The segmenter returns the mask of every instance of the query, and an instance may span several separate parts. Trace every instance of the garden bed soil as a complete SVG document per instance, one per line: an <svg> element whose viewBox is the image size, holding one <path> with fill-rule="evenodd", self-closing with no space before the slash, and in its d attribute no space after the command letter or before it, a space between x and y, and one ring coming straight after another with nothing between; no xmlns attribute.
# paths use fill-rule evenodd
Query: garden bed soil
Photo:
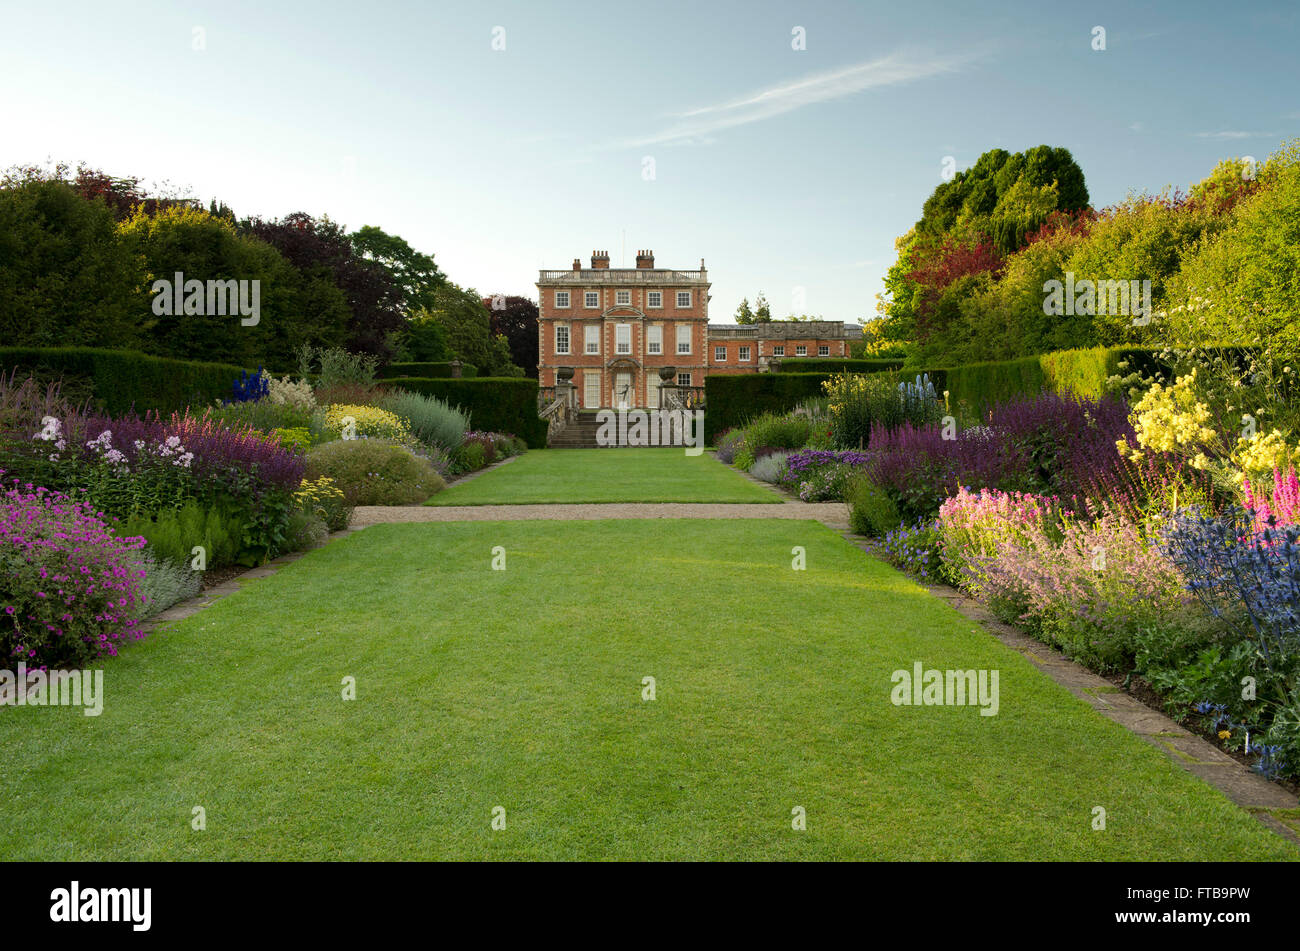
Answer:
<svg viewBox="0 0 1300 951"><path fill-rule="evenodd" d="M246 566L237 565L220 568L204 571L201 590L205 591L219 586L241 575L250 569Z"/></svg>

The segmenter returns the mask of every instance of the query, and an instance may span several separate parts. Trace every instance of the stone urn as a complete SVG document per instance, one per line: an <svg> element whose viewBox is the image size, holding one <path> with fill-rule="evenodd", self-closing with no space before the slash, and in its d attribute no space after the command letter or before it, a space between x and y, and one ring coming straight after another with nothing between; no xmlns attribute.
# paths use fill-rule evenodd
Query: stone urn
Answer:
<svg viewBox="0 0 1300 951"><path fill-rule="evenodd" d="M561 367L556 369L556 377L557 383L571 383L574 376L574 368L570 367Z"/></svg>
<svg viewBox="0 0 1300 951"><path fill-rule="evenodd" d="M675 382L676 376L676 367L666 366L659 369L659 376L661 380L667 383L671 383Z"/></svg>

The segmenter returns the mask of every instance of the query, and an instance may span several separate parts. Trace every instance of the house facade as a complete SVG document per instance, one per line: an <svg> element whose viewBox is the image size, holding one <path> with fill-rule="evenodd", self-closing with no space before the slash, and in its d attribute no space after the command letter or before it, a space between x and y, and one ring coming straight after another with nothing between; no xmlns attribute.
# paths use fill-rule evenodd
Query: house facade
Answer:
<svg viewBox="0 0 1300 951"><path fill-rule="evenodd" d="M680 386L702 388L709 373L736 374L766 371L774 361L789 357L847 357L856 328L846 328L841 321L781 322L747 325L709 325L708 316L710 282L702 259L698 271L656 268L652 250L638 251L635 268L610 268L608 252L592 252L590 269L575 258L569 270L541 270L538 281L539 385L544 388L555 386L562 370L571 370L580 408L659 408L661 370L673 368L672 381Z"/></svg>

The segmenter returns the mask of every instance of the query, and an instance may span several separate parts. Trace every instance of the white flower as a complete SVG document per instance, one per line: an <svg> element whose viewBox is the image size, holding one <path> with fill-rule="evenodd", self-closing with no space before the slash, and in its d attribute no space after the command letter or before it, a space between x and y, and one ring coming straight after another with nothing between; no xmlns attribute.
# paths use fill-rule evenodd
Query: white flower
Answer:
<svg viewBox="0 0 1300 951"><path fill-rule="evenodd" d="M46 416L42 418L42 431L31 438L46 441L57 439L61 431L61 425L58 419L52 416Z"/></svg>
<svg viewBox="0 0 1300 951"><path fill-rule="evenodd" d="M87 447L100 451L108 450L112 448L111 444L112 430L104 430L100 435L93 440L86 443Z"/></svg>
<svg viewBox="0 0 1300 951"><path fill-rule="evenodd" d="M166 445L170 448L175 449L180 448L181 443L178 436L173 435L173 436L167 438Z"/></svg>

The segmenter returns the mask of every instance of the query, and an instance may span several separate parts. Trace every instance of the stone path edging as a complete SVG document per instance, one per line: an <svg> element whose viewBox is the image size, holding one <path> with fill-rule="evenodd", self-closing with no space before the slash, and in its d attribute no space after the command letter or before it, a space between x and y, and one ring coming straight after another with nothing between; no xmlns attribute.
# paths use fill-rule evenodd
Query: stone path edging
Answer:
<svg viewBox="0 0 1300 951"><path fill-rule="evenodd" d="M1300 800L1278 784L1273 783L1161 713L1023 631L996 618L987 608L958 590L942 584L919 582L923 587L994 637L1029 660L1038 670L1102 714L1166 754L1177 765L1211 785L1274 832L1300 846ZM875 558L870 540L843 530L843 537Z"/></svg>
<svg viewBox="0 0 1300 951"><path fill-rule="evenodd" d="M454 485L458 485L471 480L507 464L519 458L523 454L521 453L506 458L474 471L460 475L449 480L445 480L445 486L449 488Z"/></svg>

